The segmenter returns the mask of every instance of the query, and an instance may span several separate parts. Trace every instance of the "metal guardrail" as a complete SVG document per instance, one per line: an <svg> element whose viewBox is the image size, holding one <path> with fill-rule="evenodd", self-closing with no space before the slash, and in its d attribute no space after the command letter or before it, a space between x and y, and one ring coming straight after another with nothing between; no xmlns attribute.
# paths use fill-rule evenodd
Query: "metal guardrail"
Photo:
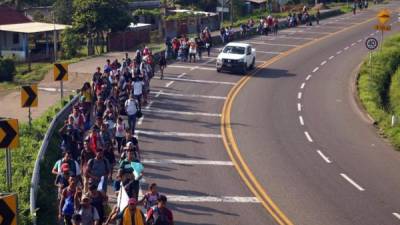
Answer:
<svg viewBox="0 0 400 225"><path fill-rule="evenodd" d="M42 142L39 152L36 159L31 181L30 192L30 212L33 218L32 221L34 225L36 225L36 214L37 210L36 206L37 194L40 178L40 165L43 160L45 154L46 154L49 142L56 128L58 123L66 118L72 107L79 99L79 95L76 95L73 99L58 112L51 122Z"/></svg>

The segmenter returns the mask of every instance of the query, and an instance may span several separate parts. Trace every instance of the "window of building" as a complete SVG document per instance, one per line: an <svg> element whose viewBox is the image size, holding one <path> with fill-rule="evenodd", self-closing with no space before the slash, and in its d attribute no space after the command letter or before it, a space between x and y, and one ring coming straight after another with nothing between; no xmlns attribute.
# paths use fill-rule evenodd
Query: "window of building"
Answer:
<svg viewBox="0 0 400 225"><path fill-rule="evenodd" d="M19 33L13 33L13 44L19 44Z"/></svg>

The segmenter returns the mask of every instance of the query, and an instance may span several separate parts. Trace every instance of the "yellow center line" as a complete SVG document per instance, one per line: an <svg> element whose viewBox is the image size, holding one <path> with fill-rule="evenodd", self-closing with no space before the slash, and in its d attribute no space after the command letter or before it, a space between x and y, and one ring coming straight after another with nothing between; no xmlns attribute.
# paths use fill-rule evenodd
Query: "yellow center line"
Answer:
<svg viewBox="0 0 400 225"><path fill-rule="evenodd" d="M334 32L305 44L289 50L271 59L266 61L255 69L252 73L248 74L241 78L229 92L223 107L221 121L221 132L224 145L227 152L241 178L249 189L260 201L266 210L274 219L279 225L293 225L293 223L274 202L262 186L246 163L237 145L236 139L235 139L231 125L231 112L233 103L238 93L243 87L256 73L270 65L287 56L306 47L353 28L370 22L377 18L373 17L363 22L352 25L339 31Z"/></svg>

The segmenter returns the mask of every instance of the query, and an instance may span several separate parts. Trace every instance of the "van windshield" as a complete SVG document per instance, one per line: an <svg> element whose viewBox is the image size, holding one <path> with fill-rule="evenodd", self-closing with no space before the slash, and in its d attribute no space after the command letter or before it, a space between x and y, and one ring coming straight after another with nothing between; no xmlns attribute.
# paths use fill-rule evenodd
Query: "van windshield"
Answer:
<svg viewBox="0 0 400 225"><path fill-rule="evenodd" d="M223 49L223 53L239 54L241 55L245 54L245 49L244 47L232 46L227 46Z"/></svg>

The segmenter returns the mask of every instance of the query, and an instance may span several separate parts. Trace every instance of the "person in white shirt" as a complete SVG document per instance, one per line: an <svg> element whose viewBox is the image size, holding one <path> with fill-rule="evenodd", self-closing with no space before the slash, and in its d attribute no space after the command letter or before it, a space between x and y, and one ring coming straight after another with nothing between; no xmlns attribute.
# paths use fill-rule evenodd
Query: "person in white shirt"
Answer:
<svg viewBox="0 0 400 225"><path fill-rule="evenodd" d="M125 109L127 113L128 118L128 122L130 130L131 130L132 134L134 134L136 122L136 115L139 109L138 106L138 104L134 97L133 93L131 93L129 99L126 100L125 105Z"/></svg>
<svg viewBox="0 0 400 225"><path fill-rule="evenodd" d="M143 89L144 84L143 79L142 79L139 77L135 77L132 84L133 92L133 94L135 98L138 102L139 108L140 110L142 103L141 105L142 101Z"/></svg>

